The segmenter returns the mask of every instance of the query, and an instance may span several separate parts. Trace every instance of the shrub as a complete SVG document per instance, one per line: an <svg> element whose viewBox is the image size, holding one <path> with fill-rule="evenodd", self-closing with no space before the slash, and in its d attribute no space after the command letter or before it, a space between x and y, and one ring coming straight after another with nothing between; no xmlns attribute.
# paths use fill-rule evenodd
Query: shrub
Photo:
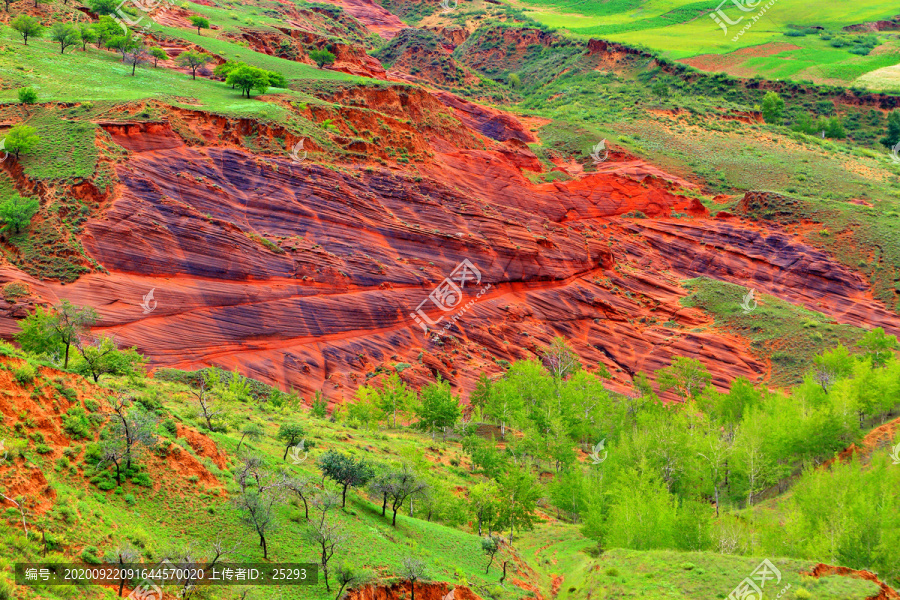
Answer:
<svg viewBox="0 0 900 600"><path fill-rule="evenodd" d="M137 501L134 495L129 493L124 496L124 499L126 503L130 506L134 506L137 502Z"/></svg>
<svg viewBox="0 0 900 600"><path fill-rule="evenodd" d="M79 555L82 561L89 564L101 564L101 559L97 555L98 551L96 547L90 546L86 546Z"/></svg>
<svg viewBox="0 0 900 600"><path fill-rule="evenodd" d="M47 454L51 452L52 450L50 447L43 443L40 443L36 445L35 451L40 454Z"/></svg>
<svg viewBox="0 0 900 600"><path fill-rule="evenodd" d="M153 483L152 480L148 474L144 472L141 472L131 478L133 484L141 486L151 488Z"/></svg>
<svg viewBox="0 0 900 600"><path fill-rule="evenodd" d="M17 382L23 385L31 385L37 374L36 369L28 363L23 363L21 366L13 368L13 374Z"/></svg>
<svg viewBox="0 0 900 600"><path fill-rule="evenodd" d="M174 420L170 418L163 421L161 425L162 429L170 435L174 437L177 435L177 425Z"/></svg>
<svg viewBox="0 0 900 600"><path fill-rule="evenodd" d="M64 431L76 439L92 439L91 425L84 410L78 407L72 407L62 417Z"/></svg>

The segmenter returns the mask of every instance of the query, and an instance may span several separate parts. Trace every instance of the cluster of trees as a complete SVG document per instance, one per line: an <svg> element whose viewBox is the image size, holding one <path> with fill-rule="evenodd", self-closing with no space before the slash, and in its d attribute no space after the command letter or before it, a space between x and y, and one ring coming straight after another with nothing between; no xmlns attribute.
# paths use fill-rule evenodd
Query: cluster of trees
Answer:
<svg viewBox="0 0 900 600"><path fill-rule="evenodd" d="M144 358L134 348L120 349L112 337L104 335L95 337L90 332L90 327L96 323L98 317L95 311L88 307L79 307L64 299L60 304L46 309L39 306L35 312L19 322L20 332L14 337L22 349L61 366L74 371L85 376L89 376L96 382L104 375L108 374L137 377L143 374ZM72 347L77 351L77 356L72 356Z"/></svg>
<svg viewBox="0 0 900 600"><path fill-rule="evenodd" d="M222 79L234 89L238 89L249 98L252 89L261 94L265 93L270 87L287 88L287 82L284 76L279 73L258 68L239 61L228 61L217 66L214 70L213 75L218 78Z"/></svg>
<svg viewBox="0 0 900 600"><path fill-rule="evenodd" d="M818 509L829 476L814 470L861 437L864 428L883 422L900 407L900 361L895 357L896 339L875 328L864 336L855 355L843 346L817 356L806 378L790 394L758 387L738 377L724 393L709 385L711 377L699 360L675 356L671 365L655 373L661 390L674 390L683 402L674 406L662 404L645 376L637 375L635 392L624 396L607 392L600 377L582 370L560 341L541 361L518 361L498 381L482 380L471 402L490 421L516 430L516 436L507 436L502 451L495 443L470 435L462 440L473 469L488 479L470 489L468 502L478 529L496 527L491 520L510 501L508 477L532 478L535 471L551 470L555 477L537 497L547 498L561 516L581 525L583 532L604 547L751 552L749 525L732 517L731 509L751 506L769 495L785 491L791 478L809 469L811 492L791 500L798 506L790 521L796 525L796 556L815 557L829 538L835 554L855 567L885 569L896 562L895 550L889 551L890 541L900 534L900 493L885 486L874 488L855 504L875 503L869 510L846 515L832 505ZM873 476L855 468L840 476L857 479L856 491ZM840 526L842 539L818 537L819 530ZM789 542L774 543L769 549L783 556ZM589 456L601 440L605 449L602 456ZM824 522L817 516L829 510L834 521ZM586 461L579 460L579 449L589 455Z"/></svg>

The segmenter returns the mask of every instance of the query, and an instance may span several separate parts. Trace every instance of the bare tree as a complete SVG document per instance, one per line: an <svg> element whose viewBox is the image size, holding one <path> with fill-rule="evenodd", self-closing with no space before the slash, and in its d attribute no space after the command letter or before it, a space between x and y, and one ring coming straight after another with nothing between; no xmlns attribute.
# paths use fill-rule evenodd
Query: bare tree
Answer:
<svg viewBox="0 0 900 600"><path fill-rule="evenodd" d="M236 475L236 480L240 488L239 495L234 499L244 521L253 527L259 537L265 560L268 551L266 535L277 526L274 510L275 506L282 502L283 478L274 475L266 471L258 459L246 459Z"/></svg>
<svg viewBox="0 0 900 600"><path fill-rule="evenodd" d="M340 585L339 589L334 600L340 600L342 594L345 588L357 586L366 583L369 578L368 573L359 570L346 563L338 563L334 571L336 583Z"/></svg>
<svg viewBox="0 0 900 600"><path fill-rule="evenodd" d="M562 379L577 370L580 366L577 355L568 345L562 337L555 337L543 354L544 363L556 379Z"/></svg>
<svg viewBox="0 0 900 600"><path fill-rule="evenodd" d="M26 517L26 509L24 503L24 498L20 496L17 500L0 493L0 497L10 502L16 506L19 510L22 518L24 532L27 540L28 535L28 531Z"/></svg>
<svg viewBox="0 0 900 600"><path fill-rule="evenodd" d="M392 524L396 528L396 516L406 499L413 495L422 491L428 485L422 481L408 465L404 465L400 469L390 474L389 482L387 487L393 513Z"/></svg>
<svg viewBox="0 0 900 600"><path fill-rule="evenodd" d="M415 581L424 578L426 566L422 560L412 557L405 557L401 562L400 576L410 581L411 587L411 600L415 600Z"/></svg>
<svg viewBox="0 0 900 600"><path fill-rule="evenodd" d="M328 581L328 563L334 555L338 548L344 544L350 537L344 531L338 522L328 518L328 509L322 509L322 518L312 521L306 531L306 538L319 548L319 563L322 567L322 572L325 576L325 589L331 592L331 587ZM340 500L335 497L333 505L329 500L329 505L333 507L340 505Z"/></svg>
<svg viewBox="0 0 900 600"><path fill-rule="evenodd" d="M312 479L308 477L295 477L293 478L284 478L284 484L285 488L297 494L304 504L305 514L306 521L309 521L309 497L312 491L316 489L315 485Z"/></svg>
<svg viewBox="0 0 900 600"><path fill-rule="evenodd" d="M216 430L211 421L213 417L223 412L223 409L216 409L213 400L210 396L210 392L208 388L208 382L206 376L201 376L199 390L195 390L191 389L191 392L197 399L200 411L206 422L208 428L211 432Z"/></svg>
<svg viewBox="0 0 900 600"><path fill-rule="evenodd" d="M157 425L157 418L148 412L133 406L133 399L127 391L107 399L110 408L111 428L116 437L122 440L124 447L124 456L128 470L132 467L132 460L140 445L150 449L155 445L157 440L155 432ZM110 460L115 457L109 456Z"/></svg>
<svg viewBox="0 0 900 600"><path fill-rule="evenodd" d="M120 565L137 562L140 557L140 552L136 549L127 541L121 543L111 551L107 553L106 563L117 563ZM119 580L118 597L122 596L124 585L127 579L123 577Z"/></svg>
<svg viewBox="0 0 900 600"><path fill-rule="evenodd" d="M112 463L115 467L116 471L116 477L117 485L121 485L121 473L122 461L126 458L127 452L126 447L122 444L121 440L109 439L103 442L101 448L100 460L98 463L98 467Z"/></svg>

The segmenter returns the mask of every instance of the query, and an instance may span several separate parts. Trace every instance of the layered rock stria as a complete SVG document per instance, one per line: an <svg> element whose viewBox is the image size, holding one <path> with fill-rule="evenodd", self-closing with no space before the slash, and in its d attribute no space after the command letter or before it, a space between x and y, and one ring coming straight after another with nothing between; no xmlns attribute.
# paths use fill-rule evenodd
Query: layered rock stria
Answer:
<svg viewBox="0 0 900 600"><path fill-rule="evenodd" d="M113 140L130 154L116 169L120 183L109 206L84 226L83 246L109 273L92 273L69 285L36 281L9 267L0 271L0 281L16 279L30 283L34 296L50 303L60 298L95 307L101 318L96 329L146 353L154 367L196 368L216 364L306 394L321 389L334 402L350 397L367 376L405 362L404 378L419 384L439 374L466 392L481 372L500 373L500 362L535 357L557 334L568 338L588 368L604 363L614 375L613 387L626 388L634 372L658 369L677 355L697 356L708 365L720 387L737 375L762 380L770 367L752 354L746 340L708 327L709 317L678 302L686 294L679 281L701 275L745 285L831 315L843 323L881 326L898 334L897 317L873 301L863 280L799 238L738 219L710 219L698 201L673 193L683 182L658 170L608 167L567 182L533 184L522 172L539 164L520 138L531 136L512 116L463 106L449 98L440 98L456 111L464 111L471 126L425 129L408 143L427 147L430 158L412 167L345 164L335 170L313 162L255 155L233 144L252 123L235 123L194 111L179 116L197 137L189 145L165 123L106 126ZM349 101L369 93L368 111L345 112L346 118L404 118L424 109L411 96L402 101L385 90L353 90L331 99ZM428 296L466 259L480 272L481 282L469 281L459 305L444 313ZM427 318L440 323L425 335L412 315L420 305ZM0 321L6 336L16 329L11 317ZM156 304L141 307L142 299L152 288ZM650 218L630 218L637 210ZM691 218L671 218L673 211Z"/></svg>

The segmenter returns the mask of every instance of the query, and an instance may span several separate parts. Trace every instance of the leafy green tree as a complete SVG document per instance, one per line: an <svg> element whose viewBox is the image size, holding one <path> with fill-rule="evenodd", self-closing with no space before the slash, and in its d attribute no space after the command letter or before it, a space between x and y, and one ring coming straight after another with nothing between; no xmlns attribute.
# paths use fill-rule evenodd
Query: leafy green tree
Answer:
<svg viewBox="0 0 900 600"><path fill-rule="evenodd" d="M95 41L98 48L102 48L108 41L118 36L121 29L114 19L106 15L102 15L92 26L95 36Z"/></svg>
<svg viewBox="0 0 900 600"><path fill-rule="evenodd" d="M377 422L381 414L380 410L377 405L378 392L367 386L360 386L357 390L355 398L347 404L347 415L350 420L361 425L368 431L370 423Z"/></svg>
<svg viewBox="0 0 900 600"><path fill-rule="evenodd" d="M517 88L521 86L521 77L516 73L511 73L508 78L509 84L511 88Z"/></svg>
<svg viewBox="0 0 900 600"><path fill-rule="evenodd" d="M373 468L363 459L359 459L333 451L328 451L318 459L318 465L325 477L331 479L342 487L342 507L346 507L346 494L349 487L358 487L366 485L375 475Z"/></svg>
<svg viewBox="0 0 900 600"><path fill-rule="evenodd" d="M325 419L327 416L328 403L323 396L322 392L317 390L315 393L311 404L310 411L311 416L321 419Z"/></svg>
<svg viewBox="0 0 900 600"><path fill-rule="evenodd" d="M59 44L61 49L60 51L62 55L66 48L77 44L81 42L79 30L72 23L53 23L50 32L50 38Z"/></svg>
<svg viewBox="0 0 900 600"><path fill-rule="evenodd" d="M652 85L651 89L654 95L660 98L667 98L669 95L669 89L666 83L662 82L657 82Z"/></svg>
<svg viewBox="0 0 900 600"><path fill-rule="evenodd" d="M900 142L900 109L894 109L888 115L886 136L880 140L880 143L889 148L892 148Z"/></svg>
<svg viewBox="0 0 900 600"><path fill-rule="evenodd" d="M268 83L270 87L287 88L287 80L283 74L277 72L271 71L266 71L268 79Z"/></svg>
<svg viewBox="0 0 900 600"><path fill-rule="evenodd" d="M97 321L97 314L92 308L75 306L67 300L63 300L60 304L55 306L48 313L39 308L34 314L18 322L22 331L15 337L24 350L37 353L49 352L56 348L64 349L64 368L68 369L70 348L87 329Z"/></svg>
<svg viewBox="0 0 900 600"><path fill-rule="evenodd" d="M91 376L96 384L102 375L108 374L133 377L140 373L140 367L146 360L133 348L121 350L111 337L102 336L93 344L87 344L78 338L76 346L81 356L81 360L75 366L76 372Z"/></svg>
<svg viewBox="0 0 900 600"><path fill-rule="evenodd" d="M882 328L878 327L867 332L857 346L866 351L866 355L871 359L873 366L879 367L883 367L894 352L899 349L896 336L887 335Z"/></svg>
<svg viewBox="0 0 900 600"><path fill-rule="evenodd" d="M308 54L309 58L315 62L321 70L326 64L330 65L334 63L336 59L335 55L327 49L317 49L315 50L311 50Z"/></svg>
<svg viewBox="0 0 900 600"><path fill-rule="evenodd" d="M510 533L509 538L512 542L516 528L520 531L531 529L536 520L537 503L541 494L541 489L537 482L532 474L520 468L512 468L499 478L500 493L502 500L500 522L509 527Z"/></svg>
<svg viewBox="0 0 900 600"><path fill-rule="evenodd" d="M148 54L146 48L141 40L137 40L136 43L131 46L125 54L124 62L132 66L132 71L131 75L135 77L136 66L147 61Z"/></svg>
<svg viewBox="0 0 900 600"><path fill-rule="evenodd" d="M26 125L19 125L12 128L7 132L4 143L6 151L13 153L18 160L21 152L29 152L39 143L41 139L36 133L36 128Z"/></svg>
<svg viewBox="0 0 900 600"><path fill-rule="evenodd" d="M289 449L294 446L302 440L304 435L304 428L298 423L285 423L280 426L275 438L285 443L285 448L283 458L285 461Z"/></svg>
<svg viewBox="0 0 900 600"><path fill-rule="evenodd" d="M677 512L677 499L667 491L665 483L651 470L642 472L638 469L632 469L622 474L617 480L610 495L611 500L605 538L607 546L640 550L648 550L673 547L674 539L674 529Z"/></svg>
<svg viewBox="0 0 900 600"><path fill-rule="evenodd" d="M10 25L14 30L18 31L23 38L25 46L29 37L34 38L41 37L44 29L36 18L25 14L20 14L11 21Z"/></svg>
<svg viewBox="0 0 900 600"><path fill-rule="evenodd" d="M766 93L761 105L761 110L764 121L771 124L780 125L783 119L785 106L784 101L774 90Z"/></svg>
<svg viewBox="0 0 900 600"><path fill-rule="evenodd" d="M197 15L193 15L189 18L191 23L197 30L198 34L201 34L201 28L210 28L210 23L208 19L204 17Z"/></svg>
<svg viewBox="0 0 900 600"><path fill-rule="evenodd" d="M658 381L661 392L674 388L683 401L693 398L710 384L711 376L704 365L697 359L679 356L674 358L672 364L656 371Z"/></svg>
<svg viewBox="0 0 900 600"><path fill-rule="evenodd" d="M335 600L340 600L344 590L349 587L354 588L360 587L366 584L371 578L371 574L366 571L360 570L347 563L338 563L334 569L334 575L336 582L339 586Z"/></svg>
<svg viewBox="0 0 900 600"><path fill-rule="evenodd" d="M435 429L440 429L445 432L447 427L453 427L460 417L461 410L458 396L453 395L449 383L444 381L439 376L438 381L427 386L421 390L421 402L416 410L419 421L419 427L423 429L431 429L433 438Z"/></svg>
<svg viewBox="0 0 900 600"><path fill-rule="evenodd" d="M35 197L22 198L19 194L15 193L0 204L0 221L4 222L0 231L6 232L11 229L17 234L29 225L32 218L39 208L39 200Z"/></svg>
<svg viewBox="0 0 900 600"><path fill-rule="evenodd" d="M102 16L107 15L115 15L119 3L114 0L89 0L87 3L92 12Z"/></svg>
<svg viewBox="0 0 900 600"><path fill-rule="evenodd" d="M154 67L157 67L159 60L163 60L167 59L167 55L165 51L160 47L152 47L149 51L150 56L154 59Z"/></svg>
<svg viewBox="0 0 900 600"><path fill-rule="evenodd" d="M483 529L487 530L489 536L491 535L495 524L499 516L501 504L500 491L498 484L493 480L487 480L476 484L469 489L468 496L469 509L477 524L478 536L483 535Z"/></svg>
<svg viewBox="0 0 900 600"><path fill-rule="evenodd" d="M415 391L409 389L401 379L397 373L393 373L383 381L380 389L378 389L378 397L377 404L383 416L387 420L389 416L392 421L392 427L396 428L398 415L402 415L415 404L416 396Z"/></svg>
<svg viewBox="0 0 900 600"><path fill-rule="evenodd" d="M118 51L122 56L122 63L126 62L126 58L130 51L137 47L141 43L139 39L130 35L117 35L108 39L107 44L107 48L114 49Z"/></svg>
<svg viewBox="0 0 900 600"><path fill-rule="evenodd" d="M226 79L226 84L230 84L234 87L241 89L243 95L249 98L251 89L263 93L268 90L269 83L269 78L266 71L255 67L244 65L236 68L230 71Z"/></svg>
<svg viewBox="0 0 900 600"><path fill-rule="evenodd" d="M493 392L493 382L487 374L481 373L476 383L475 388L471 394L469 399L470 405L480 412L484 410Z"/></svg>
<svg viewBox="0 0 900 600"><path fill-rule="evenodd" d="M196 79L196 72L203 67L213 59L211 55L194 50L189 50L181 53L176 59L176 64L189 69L192 74L192 79Z"/></svg>
<svg viewBox="0 0 900 600"><path fill-rule="evenodd" d="M218 64L214 69L213 76L222 80L226 80L231 72L243 66L247 66L246 63L235 61L227 61L224 63Z"/></svg>
<svg viewBox="0 0 900 600"><path fill-rule="evenodd" d="M79 37L83 47L83 51L86 52L86 47L88 43L94 43L97 39L97 34L93 25L89 23L78 23Z"/></svg>
<svg viewBox="0 0 900 600"><path fill-rule="evenodd" d="M36 90L31 87L23 87L18 90L18 94L19 102L23 104L34 104L37 100L38 96Z"/></svg>

